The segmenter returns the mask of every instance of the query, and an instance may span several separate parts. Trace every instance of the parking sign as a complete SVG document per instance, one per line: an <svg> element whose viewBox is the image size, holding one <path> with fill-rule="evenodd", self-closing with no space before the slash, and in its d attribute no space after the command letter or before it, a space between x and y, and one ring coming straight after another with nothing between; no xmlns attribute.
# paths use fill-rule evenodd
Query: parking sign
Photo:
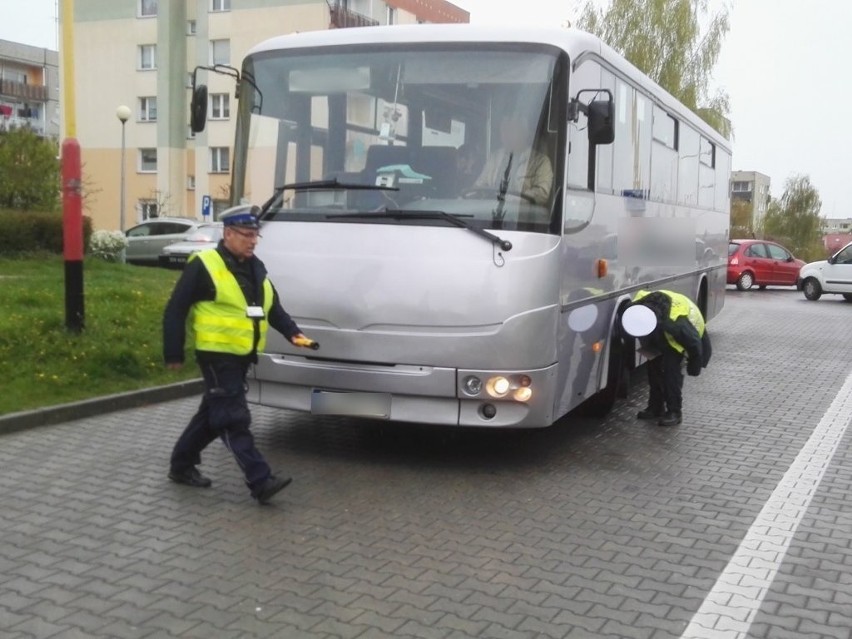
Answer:
<svg viewBox="0 0 852 639"><path fill-rule="evenodd" d="M204 195L202 199L202 215L205 219L209 217L211 212L211 207L212 201L210 195Z"/></svg>

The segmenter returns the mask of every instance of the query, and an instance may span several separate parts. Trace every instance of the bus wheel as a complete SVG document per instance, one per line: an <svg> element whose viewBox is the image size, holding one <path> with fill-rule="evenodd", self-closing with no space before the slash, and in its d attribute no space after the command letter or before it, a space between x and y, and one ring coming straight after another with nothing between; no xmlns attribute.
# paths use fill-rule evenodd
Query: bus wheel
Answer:
<svg viewBox="0 0 852 639"><path fill-rule="evenodd" d="M617 400L628 396L630 372L625 354L627 351L626 346L618 330L614 327L609 352L607 379L606 387L588 399L582 406L583 414L594 417L604 417L611 411Z"/></svg>

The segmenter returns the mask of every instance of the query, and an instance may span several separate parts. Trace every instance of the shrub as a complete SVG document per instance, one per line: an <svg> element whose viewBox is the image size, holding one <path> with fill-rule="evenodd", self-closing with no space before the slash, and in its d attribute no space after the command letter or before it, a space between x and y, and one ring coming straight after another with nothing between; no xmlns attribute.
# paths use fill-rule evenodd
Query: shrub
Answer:
<svg viewBox="0 0 852 639"><path fill-rule="evenodd" d="M97 230L92 235L89 244L90 255L112 262L118 261L122 251L128 246L128 241L125 235L120 231L115 231Z"/></svg>
<svg viewBox="0 0 852 639"><path fill-rule="evenodd" d="M62 213L50 213L30 211L25 212L5 210L0 210L0 255L10 257L16 257L46 252L57 254L63 254L63 226L64 222ZM87 246L92 232L92 225L91 218L84 216L83 221L83 247Z"/></svg>

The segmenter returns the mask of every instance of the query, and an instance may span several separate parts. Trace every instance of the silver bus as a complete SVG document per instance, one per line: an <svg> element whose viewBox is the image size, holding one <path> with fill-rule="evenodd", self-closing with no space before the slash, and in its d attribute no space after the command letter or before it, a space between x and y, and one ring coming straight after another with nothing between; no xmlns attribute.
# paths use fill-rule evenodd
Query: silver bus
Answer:
<svg viewBox="0 0 852 639"><path fill-rule="evenodd" d="M297 33L267 40L248 52L238 78L239 105L233 161L232 204L256 205L263 222L259 253L288 311L320 349L295 348L274 331L253 369L249 399L259 404L312 413L461 426L534 428L548 426L579 406L603 415L623 393L631 371L643 362L635 344L619 331L618 313L639 289L665 288L689 295L710 320L724 303L729 212L729 142L597 38L577 30L503 28L462 25L400 25ZM205 86L197 85L193 95L192 128L204 128Z"/></svg>

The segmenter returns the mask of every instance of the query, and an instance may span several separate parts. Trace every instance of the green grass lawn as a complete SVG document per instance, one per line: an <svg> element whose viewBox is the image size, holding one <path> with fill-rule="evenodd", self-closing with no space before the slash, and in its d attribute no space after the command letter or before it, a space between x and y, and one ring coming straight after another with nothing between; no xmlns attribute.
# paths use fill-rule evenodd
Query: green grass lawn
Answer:
<svg viewBox="0 0 852 639"><path fill-rule="evenodd" d="M79 334L66 330L65 312L65 273L63 257L50 255L39 258L13 259L0 258L0 415L197 378L199 373L188 350L186 366L178 372L165 369L162 360L162 314L179 272L156 268L134 266L87 258L84 264L84 292L85 328Z"/></svg>

